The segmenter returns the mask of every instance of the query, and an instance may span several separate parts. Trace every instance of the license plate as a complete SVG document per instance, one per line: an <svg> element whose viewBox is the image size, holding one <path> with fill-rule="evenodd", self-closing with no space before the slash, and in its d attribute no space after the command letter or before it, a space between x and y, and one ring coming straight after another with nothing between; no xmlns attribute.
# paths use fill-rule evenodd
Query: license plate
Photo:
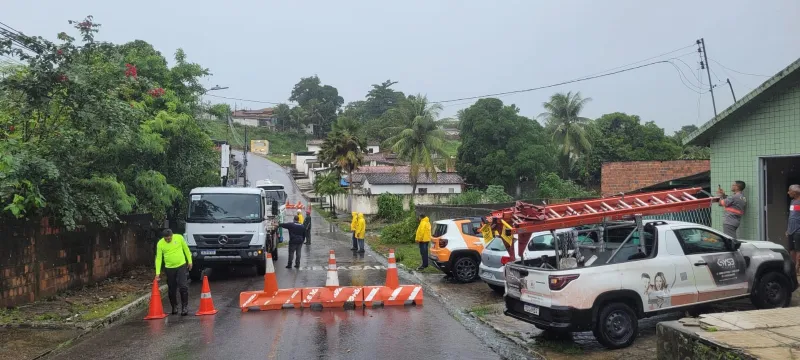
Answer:
<svg viewBox="0 0 800 360"><path fill-rule="evenodd" d="M539 315L539 307L534 306L525 304L524 307L524 311L534 315L537 316Z"/></svg>
<svg viewBox="0 0 800 360"><path fill-rule="evenodd" d="M202 255L216 255L216 251L214 250L201 250L200 253Z"/></svg>

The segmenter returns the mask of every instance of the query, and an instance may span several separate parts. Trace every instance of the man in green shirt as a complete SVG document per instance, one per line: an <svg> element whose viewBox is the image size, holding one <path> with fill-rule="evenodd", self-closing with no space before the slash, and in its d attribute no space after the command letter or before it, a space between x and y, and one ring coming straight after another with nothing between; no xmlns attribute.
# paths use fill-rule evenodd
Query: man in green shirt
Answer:
<svg viewBox="0 0 800 360"><path fill-rule="evenodd" d="M168 289L168 293L173 315L177 314L177 305L176 290L180 290L181 302L181 315L184 316L188 315L188 300L187 269L192 270L192 259L190 251L186 242L182 235L174 234L170 229L166 229L162 234L163 238L158 241L156 250L155 267L155 279L158 280L161 271L162 263L162 256L167 277Z"/></svg>

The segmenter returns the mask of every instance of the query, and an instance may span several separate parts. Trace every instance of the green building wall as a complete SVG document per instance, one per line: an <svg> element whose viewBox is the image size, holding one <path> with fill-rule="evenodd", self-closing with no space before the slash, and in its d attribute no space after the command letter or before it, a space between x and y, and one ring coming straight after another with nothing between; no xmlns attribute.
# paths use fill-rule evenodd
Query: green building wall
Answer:
<svg viewBox="0 0 800 360"><path fill-rule="evenodd" d="M726 193L730 193L729 189L732 182L739 179L747 183L747 187L744 193L748 203L747 208L738 232L738 237L742 239L761 239L759 232L759 200L760 192L759 157L800 154L800 82L795 82L777 95L763 102L751 111L736 118L725 119L720 130L711 137L711 178L712 190L716 190L717 185L721 184ZM712 209L712 227L722 230L722 209L715 204ZM779 192L776 196L783 196Z"/></svg>

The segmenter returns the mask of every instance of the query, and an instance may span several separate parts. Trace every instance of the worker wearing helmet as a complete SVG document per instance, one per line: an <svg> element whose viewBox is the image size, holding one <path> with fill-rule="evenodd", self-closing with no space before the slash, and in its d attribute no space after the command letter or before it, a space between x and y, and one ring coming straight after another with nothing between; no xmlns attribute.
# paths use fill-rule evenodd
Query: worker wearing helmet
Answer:
<svg viewBox="0 0 800 360"><path fill-rule="evenodd" d="M355 251L358 250L358 245L356 235L356 229L358 221L358 217L356 212L352 212L352 218L350 226L350 229L352 233L352 246L351 250Z"/></svg>
<svg viewBox="0 0 800 360"><path fill-rule="evenodd" d="M365 236L366 224L363 213L358 213L358 217L357 222L355 236L357 240L358 246L358 253L365 253Z"/></svg>
<svg viewBox="0 0 800 360"><path fill-rule="evenodd" d="M295 215L299 217L299 220L302 225L304 223L304 219L302 209L298 209L297 211L297 215Z"/></svg>

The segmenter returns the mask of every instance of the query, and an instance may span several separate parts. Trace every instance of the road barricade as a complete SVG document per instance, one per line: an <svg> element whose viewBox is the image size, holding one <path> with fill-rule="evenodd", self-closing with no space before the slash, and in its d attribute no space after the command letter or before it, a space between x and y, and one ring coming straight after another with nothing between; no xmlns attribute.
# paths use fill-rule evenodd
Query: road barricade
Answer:
<svg viewBox="0 0 800 360"><path fill-rule="evenodd" d="M365 286L363 289L364 303L366 307L389 306L418 305L423 305L423 291L420 285L399 285L399 278L396 266L396 262L394 250L389 250L386 286Z"/></svg>
<svg viewBox="0 0 800 360"><path fill-rule="evenodd" d="M264 290L260 291L246 291L240 293L240 308L244 313L250 309L267 310L278 310L284 308L300 308L301 289L279 289L278 286L271 254L266 252L266 269L264 277Z"/></svg>
<svg viewBox="0 0 800 360"><path fill-rule="evenodd" d="M302 295L301 306L304 308L312 308L320 304L322 308L344 308L351 309L363 307L363 287L343 286L345 287L336 287L302 288Z"/></svg>

